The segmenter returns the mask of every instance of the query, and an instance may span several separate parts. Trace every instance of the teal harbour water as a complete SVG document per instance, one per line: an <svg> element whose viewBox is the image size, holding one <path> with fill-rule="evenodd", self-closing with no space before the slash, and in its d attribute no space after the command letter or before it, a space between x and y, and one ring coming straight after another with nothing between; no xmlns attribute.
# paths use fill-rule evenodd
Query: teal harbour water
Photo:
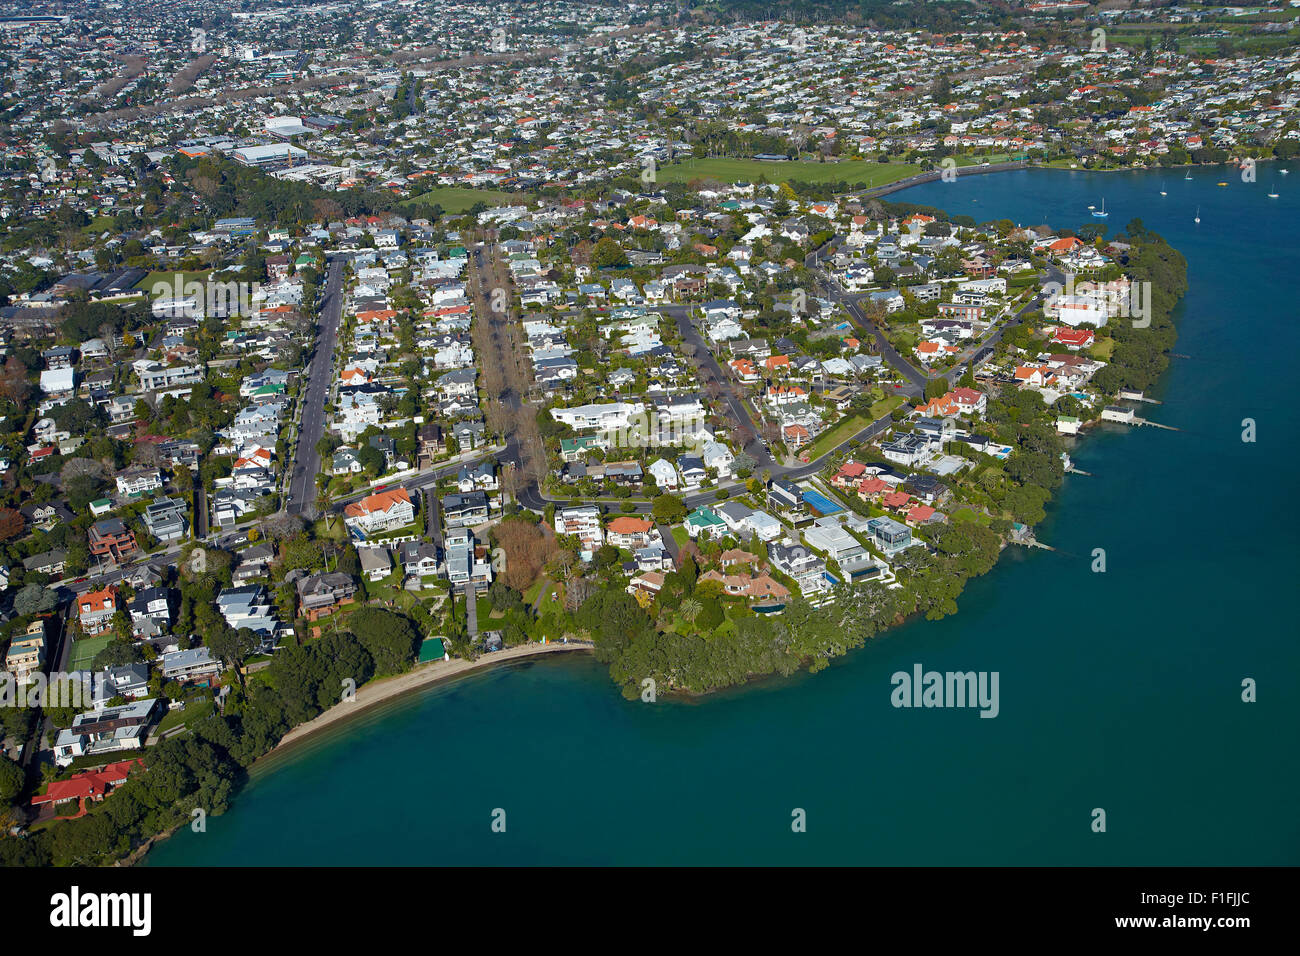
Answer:
<svg viewBox="0 0 1300 956"><path fill-rule="evenodd" d="M1300 341L1295 290L1300 177L1261 163L1253 185L1228 166L1194 171L1097 173L1027 170L915 187L887 198L928 204L977 217L1074 228L1093 222L1086 206L1105 200L1111 235L1138 216L1188 257L1190 290L1176 312L1180 353L1140 414L1182 431L1103 425L1078 442L1072 457L1094 477L1069 476L1037 533L1056 553L1009 548L993 572L968 584L957 615L939 622L910 621L817 674L763 682L697 699L628 703L588 654L572 654L483 671L385 705L260 763L228 814L208 818L205 834L183 830L151 851L145 865L746 864L1015 865L1263 865L1300 863L1299 641L1290 601L1295 586L1300 405L1293 392ZM920 663L926 670L999 672L1000 714L983 720L974 709L895 709L890 676ZM1240 699L1245 678L1258 681L1258 702ZM1241 441L1243 418L1257 422L1257 442ZM1106 549L1107 572L1091 571L1094 548ZM1092 832L1094 808L1106 811L1106 833ZM791 831L794 810L806 812L806 832ZM505 811L505 833L491 828L497 809Z"/></svg>

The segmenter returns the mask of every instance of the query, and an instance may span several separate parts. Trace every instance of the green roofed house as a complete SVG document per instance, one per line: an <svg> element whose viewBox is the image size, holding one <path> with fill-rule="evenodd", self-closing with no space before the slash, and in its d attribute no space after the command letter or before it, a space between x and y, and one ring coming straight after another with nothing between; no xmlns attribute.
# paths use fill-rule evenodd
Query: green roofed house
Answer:
<svg viewBox="0 0 1300 956"><path fill-rule="evenodd" d="M276 382L262 385L253 391L251 396L255 399L262 399L271 398L285 393L286 387L283 382Z"/></svg>
<svg viewBox="0 0 1300 956"><path fill-rule="evenodd" d="M418 659L420 663L438 660L447 660L449 657L446 652L441 638L429 638L422 643Z"/></svg>
<svg viewBox="0 0 1300 956"><path fill-rule="evenodd" d="M89 502L89 510L94 517L99 517L113 510L113 503L111 499L107 498L101 498Z"/></svg>
<svg viewBox="0 0 1300 956"><path fill-rule="evenodd" d="M462 246L454 246L449 249L448 255L449 259L460 259L467 258L467 250Z"/></svg>
<svg viewBox="0 0 1300 956"><path fill-rule="evenodd" d="M577 461L588 451L608 448L608 440L602 435L589 435L574 438L561 440L561 457L568 462Z"/></svg>
<svg viewBox="0 0 1300 956"><path fill-rule="evenodd" d="M700 507L685 518L683 525L689 536L693 539L702 536L722 536L728 531L725 521L715 512L711 509L706 507Z"/></svg>

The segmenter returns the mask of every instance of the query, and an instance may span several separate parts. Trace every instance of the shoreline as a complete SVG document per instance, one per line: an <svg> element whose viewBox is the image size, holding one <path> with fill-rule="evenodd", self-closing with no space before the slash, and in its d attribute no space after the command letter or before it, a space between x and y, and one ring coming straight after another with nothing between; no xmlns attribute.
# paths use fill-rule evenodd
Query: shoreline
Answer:
<svg viewBox="0 0 1300 956"><path fill-rule="evenodd" d="M539 643L531 642L483 655L472 661L462 658L417 664L413 670L364 684L358 688L353 702L336 704L316 717L289 730L272 749L255 760L249 769L250 774L256 768L329 727L342 724L381 705L410 693L462 675L502 664L547 654L592 650L591 645L584 643Z"/></svg>

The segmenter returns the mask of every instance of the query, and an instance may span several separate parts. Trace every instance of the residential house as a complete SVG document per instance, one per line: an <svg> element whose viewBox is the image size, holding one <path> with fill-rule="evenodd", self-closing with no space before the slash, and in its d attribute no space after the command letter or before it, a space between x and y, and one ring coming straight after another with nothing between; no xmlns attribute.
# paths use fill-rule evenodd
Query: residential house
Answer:
<svg viewBox="0 0 1300 956"><path fill-rule="evenodd" d="M345 523L354 536L364 539L375 534L409 525L415 520L415 509L409 494L403 486L374 493L344 507Z"/></svg>
<svg viewBox="0 0 1300 956"><path fill-rule="evenodd" d="M88 534L88 547L92 558L120 563L134 557L140 550L134 534L117 518L107 518L92 524Z"/></svg>
<svg viewBox="0 0 1300 956"><path fill-rule="evenodd" d="M83 593L77 600L80 625L84 633L94 636L112 629L114 616L119 609L119 598L115 587L111 586L102 589Z"/></svg>

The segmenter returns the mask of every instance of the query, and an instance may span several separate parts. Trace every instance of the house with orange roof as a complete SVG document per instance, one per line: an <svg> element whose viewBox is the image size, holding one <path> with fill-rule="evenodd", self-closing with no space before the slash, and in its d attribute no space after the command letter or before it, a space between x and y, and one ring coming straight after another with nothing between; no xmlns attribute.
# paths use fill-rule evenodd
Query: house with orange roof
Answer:
<svg viewBox="0 0 1300 956"><path fill-rule="evenodd" d="M1023 385L1035 387L1041 387L1045 382L1045 377L1048 372L1046 368L1039 366L1017 366L1014 375L1016 381Z"/></svg>
<svg viewBox="0 0 1300 956"><path fill-rule="evenodd" d="M788 372L791 366L789 357L785 355L770 355L764 361L764 367L770 372Z"/></svg>
<svg viewBox="0 0 1300 956"><path fill-rule="evenodd" d="M1075 236L1071 236L1058 239L1049 244L1047 248L1049 252L1059 255L1068 253L1087 244Z"/></svg>
<svg viewBox="0 0 1300 956"><path fill-rule="evenodd" d="M347 505L344 510L345 525L363 537L411 524L415 519L414 506L405 487L399 487L375 493Z"/></svg>
<svg viewBox="0 0 1300 956"><path fill-rule="evenodd" d="M905 492L899 491L895 491L884 495L881 499L881 505L886 508L893 509L898 509L906 507L912 499L910 495Z"/></svg>
<svg viewBox="0 0 1300 956"><path fill-rule="evenodd" d="M387 324L397 317L397 311L390 309L384 309L380 310L364 310L355 314L359 324L368 324L372 323Z"/></svg>
<svg viewBox="0 0 1300 956"><path fill-rule="evenodd" d="M743 358L729 360L728 364L732 370L733 374L742 382L747 383L753 383L758 381L760 377L754 363L749 359Z"/></svg>
<svg viewBox="0 0 1300 956"><path fill-rule="evenodd" d="M971 388L958 388L916 407L916 412L925 417L936 418L951 417L963 414L983 414L987 407L987 398L983 393Z"/></svg>
<svg viewBox="0 0 1300 956"><path fill-rule="evenodd" d="M763 399L766 404L776 407L797 403L807 399L808 393L800 386L795 385L791 386L770 386L765 390Z"/></svg>
<svg viewBox="0 0 1300 956"><path fill-rule="evenodd" d="M935 418L949 417L958 414L956 402L947 395L934 398L923 404L916 406L915 410L920 416Z"/></svg>
<svg viewBox="0 0 1300 956"><path fill-rule="evenodd" d="M88 635L98 635L111 629L114 616L120 608L116 587L110 586L100 590L86 592L79 597L77 602L79 622L84 633Z"/></svg>
<svg viewBox="0 0 1300 956"><path fill-rule="evenodd" d="M613 518L606 527L606 541L614 546L635 549L649 547L661 539L651 520L628 515Z"/></svg>
<svg viewBox="0 0 1300 956"><path fill-rule="evenodd" d="M790 423L782 427L782 438L789 447L797 449L811 442L811 435L807 427L798 423Z"/></svg>

